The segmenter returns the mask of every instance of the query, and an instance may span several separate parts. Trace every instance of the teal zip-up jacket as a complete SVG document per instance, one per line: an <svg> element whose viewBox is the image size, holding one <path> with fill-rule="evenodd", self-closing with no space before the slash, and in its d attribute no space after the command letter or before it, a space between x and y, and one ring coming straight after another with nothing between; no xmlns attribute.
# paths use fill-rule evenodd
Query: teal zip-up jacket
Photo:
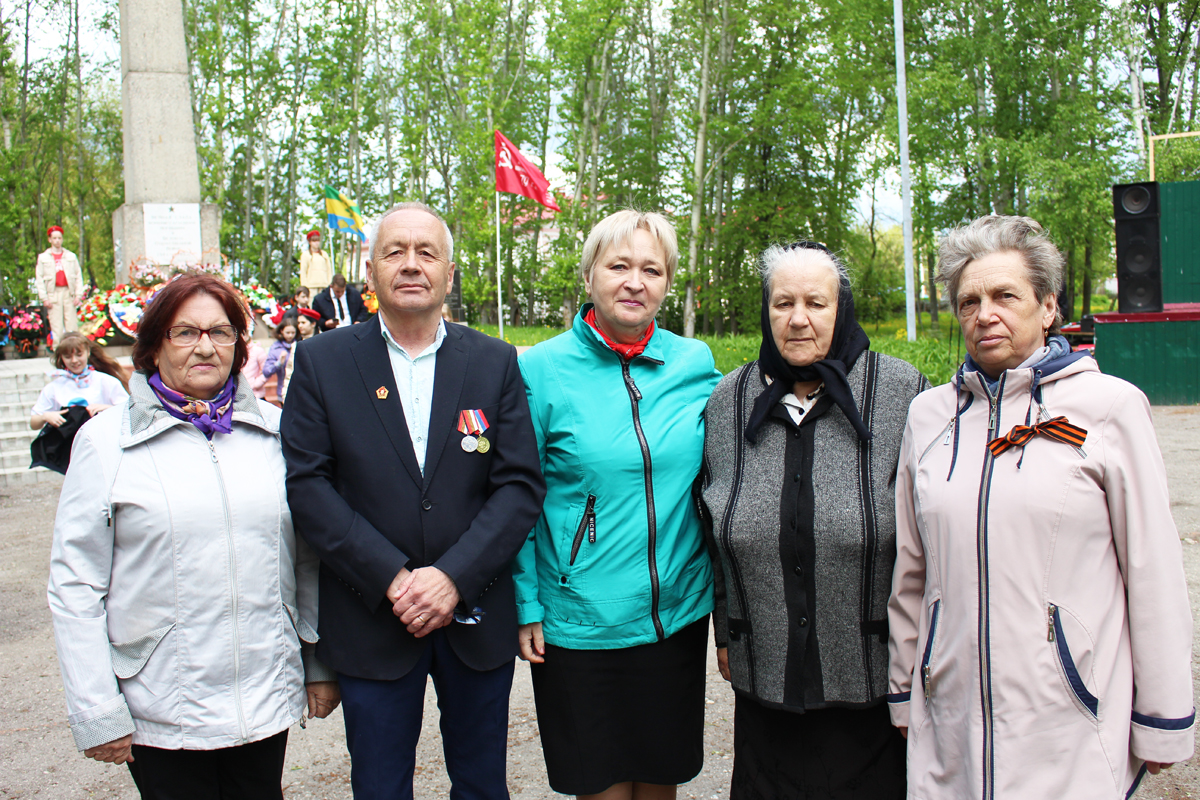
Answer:
<svg viewBox="0 0 1200 800"><path fill-rule="evenodd" d="M513 565L519 624L542 622L546 642L570 649L615 649L663 640L713 610L713 573L692 491L703 457L705 403L721 377L707 345L656 328L643 354L626 364L583 319L590 305L582 307L571 330L532 348L519 358L548 489L543 512Z"/></svg>

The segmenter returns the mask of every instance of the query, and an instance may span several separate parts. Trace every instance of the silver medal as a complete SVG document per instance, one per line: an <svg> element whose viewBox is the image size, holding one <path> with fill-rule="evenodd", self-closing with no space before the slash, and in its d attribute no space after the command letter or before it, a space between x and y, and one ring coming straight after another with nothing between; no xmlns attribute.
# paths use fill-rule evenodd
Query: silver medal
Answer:
<svg viewBox="0 0 1200 800"><path fill-rule="evenodd" d="M478 447L478 441L476 437L472 435L467 435L462 439L461 444L462 449L466 452L471 453L476 451Z"/></svg>

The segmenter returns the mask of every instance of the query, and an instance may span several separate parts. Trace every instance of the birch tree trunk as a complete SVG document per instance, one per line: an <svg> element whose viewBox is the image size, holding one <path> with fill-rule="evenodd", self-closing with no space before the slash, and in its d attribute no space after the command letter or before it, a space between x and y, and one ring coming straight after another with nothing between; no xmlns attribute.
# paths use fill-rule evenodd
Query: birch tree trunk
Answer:
<svg viewBox="0 0 1200 800"><path fill-rule="evenodd" d="M705 161L707 142L708 112L708 97L710 74L710 39L708 29L708 4L705 0L701 16L702 36L702 54L700 82L697 104L698 125L694 149L693 170L693 193L691 207L690 235L688 261L688 274L686 282L684 306L684 337L695 338L695 281L698 275L697 264L701 232L701 221L704 195Z"/></svg>

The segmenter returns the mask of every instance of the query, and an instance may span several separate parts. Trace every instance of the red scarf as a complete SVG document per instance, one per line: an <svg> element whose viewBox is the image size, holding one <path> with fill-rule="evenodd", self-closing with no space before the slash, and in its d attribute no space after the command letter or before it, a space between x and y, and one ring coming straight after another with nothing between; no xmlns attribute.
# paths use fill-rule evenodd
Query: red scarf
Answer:
<svg viewBox="0 0 1200 800"><path fill-rule="evenodd" d="M594 306L585 314L585 322L598 332L608 347L628 361L634 357L642 354L649 342L655 330L653 319L642 338L636 342L628 344L617 343L610 339L597 324Z"/></svg>

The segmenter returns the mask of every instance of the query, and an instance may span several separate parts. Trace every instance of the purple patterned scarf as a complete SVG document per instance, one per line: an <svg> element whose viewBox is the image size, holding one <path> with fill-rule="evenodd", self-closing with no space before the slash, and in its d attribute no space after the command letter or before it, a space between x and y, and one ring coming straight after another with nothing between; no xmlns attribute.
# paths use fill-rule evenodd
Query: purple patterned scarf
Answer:
<svg viewBox="0 0 1200 800"><path fill-rule="evenodd" d="M167 387L162 382L157 371L147 381L167 412L177 418L191 423L211 441L215 432L228 433L232 432L232 413L235 391L235 381L232 375L218 394L209 402L186 396Z"/></svg>

